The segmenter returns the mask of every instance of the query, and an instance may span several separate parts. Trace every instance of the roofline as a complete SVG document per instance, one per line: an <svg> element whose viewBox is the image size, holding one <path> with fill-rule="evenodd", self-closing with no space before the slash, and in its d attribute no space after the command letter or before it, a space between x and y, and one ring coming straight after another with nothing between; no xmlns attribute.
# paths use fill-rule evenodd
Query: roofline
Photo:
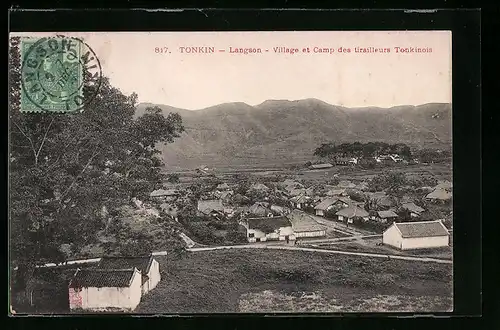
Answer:
<svg viewBox="0 0 500 330"><path fill-rule="evenodd" d="M442 221L440 220L431 220L429 221L419 221L403 222L399 222L396 224L402 224L409 223L413 224L428 223L440 222L442 225Z"/></svg>
<svg viewBox="0 0 500 330"><path fill-rule="evenodd" d="M398 227L396 222L394 221L392 225L393 226L395 227L401 236L402 237L404 237L403 233L401 231Z"/></svg>
<svg viewBox="0 0 500 330"><path fill-rule="evenodd" d="M77 274L80 270L80 268L78 267L74 274L73 275L73 276L69 282L68 284L68 288L71 288L72 283L74 278L75 278Z"/></svg>
<svg viewBox="0 0 500 330"><path fill-rule="evenodd" d="M131 286L136 275L138 273L142 275L142 273L135 267L134 266L133 271L134 271L129 281L128 286L129 287ZM142 279L141 280L142 282ZM142 286L142 283L141 284Z"/></svg>

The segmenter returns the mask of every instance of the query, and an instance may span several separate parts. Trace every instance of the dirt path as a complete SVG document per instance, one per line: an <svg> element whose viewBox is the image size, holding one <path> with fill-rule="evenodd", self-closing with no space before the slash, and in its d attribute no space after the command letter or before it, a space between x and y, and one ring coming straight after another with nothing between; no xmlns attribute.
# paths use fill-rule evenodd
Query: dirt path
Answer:
<svg viewBox="0 0 500 330"><path fill-rule="evenodd" d="M443 263L448 264L452 264L451 260L436 259L432 258L403 256L399 255L383 254L352 252L343 251L335 250L330 250L315 248L308 248L292 246L264 245L266 244L249 244L245 245L221 246L194 248L187 249L188 251L193 252L209 251L229 249L273 249L282 250L303 251L324 253L335 254L339 254L355 256L373 257L377 258L390 259L396 259L414 261Z"/></svg>

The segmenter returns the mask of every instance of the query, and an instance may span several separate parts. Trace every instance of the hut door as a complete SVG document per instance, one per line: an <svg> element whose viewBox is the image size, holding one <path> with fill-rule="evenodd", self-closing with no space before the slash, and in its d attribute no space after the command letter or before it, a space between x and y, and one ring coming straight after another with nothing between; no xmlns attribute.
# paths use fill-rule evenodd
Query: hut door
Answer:
<svg viewBox="0 0 500 330"><path fill-rule="evenodd" d="M74 289L70 289L69 294L70 306L71 306L75 309L81 308L83 307L83 303L81 293L81 289L76 288Z"/></svg>

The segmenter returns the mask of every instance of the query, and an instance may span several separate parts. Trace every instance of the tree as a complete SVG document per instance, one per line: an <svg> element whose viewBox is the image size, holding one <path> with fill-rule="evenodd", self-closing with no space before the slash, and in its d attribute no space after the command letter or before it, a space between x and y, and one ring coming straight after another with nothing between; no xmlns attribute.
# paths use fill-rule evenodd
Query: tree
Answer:
<svg viewBox="0 0 500 330"><path fill-rule="evenodd" d="M171 183L179 183L180 181L179 175L176 173L171 173L173 174L168 174L167 177L167 181Z"/></svg>
<svg viewBox="0 0 500 330"><path fill-rule="evenodd" d="M159 108L150 108L140 117L134 119L137 95L125 96L104 77L99 91L92 87L84 87L84 98L95 96L85 107L81 113L70 114L38 113L21 113L20 108L20 69L19 38L12 38L9 52L10 142L10 223L11 261L22 269L31 269L39 263L64 261L65 255L60 246L68 243L76 252L84 246L95 242L97 232L105 227L105 216L101 213L104 205L111 213L134 197L145 198L151 190L163 181L162 162L156 145L171 142L184 130L181 117L177 114L170 114L165 118Z"/></svg>

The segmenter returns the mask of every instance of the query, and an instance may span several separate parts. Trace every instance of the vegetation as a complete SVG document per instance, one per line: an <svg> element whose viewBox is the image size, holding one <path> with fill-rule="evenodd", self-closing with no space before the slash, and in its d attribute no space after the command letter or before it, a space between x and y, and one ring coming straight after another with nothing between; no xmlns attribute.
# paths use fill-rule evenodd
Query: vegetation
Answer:
<svg viewBox="0 0 500 330"><path fill-rule="evenodd" d="M172 173L167 175L167 181L170 183L178 183L180 182L179 177L180 176L176 173Z"/></svg>
<svg viewBox="0 0 500 330"><path fill-rule="evenodd" d="M405 159L411 159L412 156L410 148L405 144L390 144L382 142L371 142L365 143L355 142L353 143L344 143L340 144L330 143L323 144L314 151L315 156L332 158L339 157L372 157L383 154L398 154Z"/></svg>
<svg viewBox="0 0 500 330"><path fill-rule="evenodd" d="M161 267L162 277L170 280L161 282L151 293L144 297L137 311L151 313L174 313L179 312L190 313L237 312L241 294L248 292L257 292L268 290L291 293L298 291L321 292L331 298L340 299L340 305L349 306L354 298L370 298L379 294L391 294L415 297L432 296L448 301L452 294L451 276L452 272L451 265L413 262L409 261L332 255L310 252L287 251L234 250L191 253L185 258L175 261L168 260L168 267ZM159 257L160 265L165 265L168 259ZM439 308L433 305L427 305L428 309Z"/></svg>
<svg viewBox="0 0 500 330"><path fill-rule="evenodd" d="M108 79L104 78L98 91L93 87L84 87L84 98L94 97L80 114L65 115L50 113L20 113L20 69L19 38L12 38L9 58L10 116L11 129L10 134L10 229L11 267L19 267L18 274L29 277L35 265L48 262L64 262L70 255L77 256L90 245L98 243L97 233L107 230L109 225L120 217L118 209L134 197L145 199L150 191L160 186L164 178L162 174L162 161L156 148L158 144L171 143L184 130L181 117L174 113L164 117L160 108L150 108L141 116L135 119L136 94L126 96L111 85ZM141 248L149 242L147 235L136 232L132 238L136 247L126 246L125 251ZM129 238L132 232L124 230L119 232ZM170 235L170 231L166 230L161 234Z"/></svg>
<svg viewBox="0 0 500 330"><path fill-rule="evenodd" d="M377 175L373 179L369 181L368 187L371 192L382 191L386 191L393 192L397 191L401 187L407 185L408 182L404 173L402 172L398 172L390 171L392 172L387 172Z"/></svg>

